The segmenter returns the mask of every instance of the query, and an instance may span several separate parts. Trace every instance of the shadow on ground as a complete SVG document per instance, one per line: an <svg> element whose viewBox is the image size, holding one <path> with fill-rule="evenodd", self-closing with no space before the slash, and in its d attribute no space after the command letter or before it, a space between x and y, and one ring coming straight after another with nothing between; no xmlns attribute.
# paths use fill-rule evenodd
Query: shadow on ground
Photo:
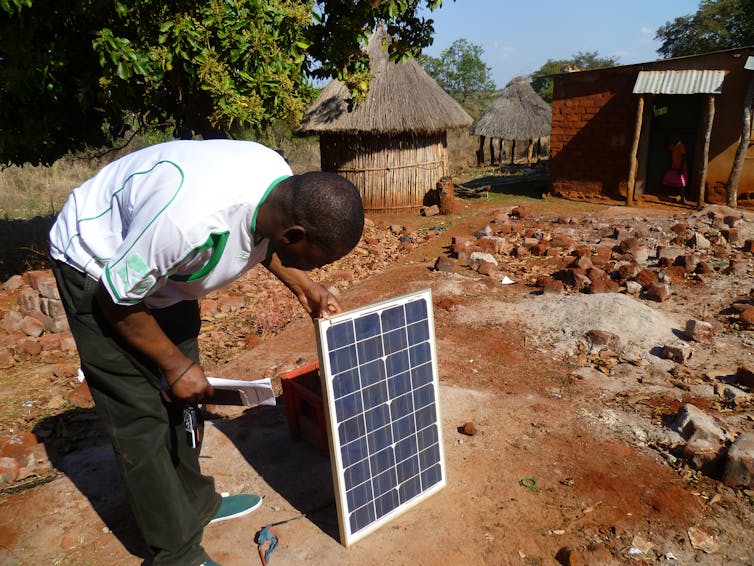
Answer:
<svg viewBox="0 0 754 566"><path fill-rule="evenodd" d="M144 558L149 554L132 516L112 448L94 410L78 408L41 420L32 431L43 440L48 457L53 467L67 476L79 491L85 496L107 527L131 554Z"/></svg>
<svg viewBox="0 0 754 566"><path fill-rule="evenodd" d="M210 422L229 439L251 467L269 487L271 491L277 493L327 535L339 542L337 513L329 458L305 441L292 438L287 422L281 398L276 407L260 406L247 410L242 416L232 419L221 419Z"/></svg>

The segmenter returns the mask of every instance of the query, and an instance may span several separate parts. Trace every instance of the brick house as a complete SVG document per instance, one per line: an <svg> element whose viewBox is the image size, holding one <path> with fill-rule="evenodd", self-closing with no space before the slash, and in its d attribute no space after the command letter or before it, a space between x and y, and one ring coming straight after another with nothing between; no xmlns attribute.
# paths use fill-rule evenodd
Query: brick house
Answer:
<svg viewBox="0 0 754 566"><path fill-rule="evenodd" d="M631 191L637 201L667 200L673 195L661 182L670 162L668 147L672 134L679 134L687 148L689 181L688 199L697 201L726 203L726 187L742 134L745 101L754 81L754 46L705 54L609 68L554 75L552 115L550 176L553 193L563 196L581 198L606 198L626 200ZM738 203L743 206L754 206L754 134L748 146L738 188Z"/></svg>

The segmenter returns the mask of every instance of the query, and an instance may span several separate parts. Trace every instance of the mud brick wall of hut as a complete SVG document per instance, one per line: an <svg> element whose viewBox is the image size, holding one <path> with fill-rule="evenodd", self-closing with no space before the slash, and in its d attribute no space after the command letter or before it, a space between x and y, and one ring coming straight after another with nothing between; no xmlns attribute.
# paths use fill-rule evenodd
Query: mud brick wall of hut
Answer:
<svg viewBox="0 0 754 566"><path fill-rule="evenodd" d="M635 74L592 75L595 80L580 82L571 80L566 86L555 81L552 108L551 152L550 169L553 193L562 196L577 196L625 198L637 104L637 100L632 91Z"/></svg>

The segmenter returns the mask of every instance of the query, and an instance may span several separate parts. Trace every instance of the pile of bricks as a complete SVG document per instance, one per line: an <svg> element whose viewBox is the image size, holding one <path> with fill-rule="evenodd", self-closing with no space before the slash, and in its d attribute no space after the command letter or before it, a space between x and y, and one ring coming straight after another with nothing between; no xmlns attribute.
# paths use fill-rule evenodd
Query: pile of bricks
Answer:
<svg viewBox="0 0 754 566"><path fill-rule="evenodd" d="M42 355L46 352L75 351L75 343L69 330L65 314L55 280L50 270L36 270L27 272L22 275L15 275L3 283L0 293L0 367L8 367L21 360Z"/></svg>
<svg viewBox="0 0 754 566"><path fill-rule="evenodd" d="M622 292L661 303L671 297L673 286L690 282L703 283L708 274L717 273L741 277L751 272L754 247L754 221L746 219L740 211L714 205L682 221L675 221L665 226L645 218L633 218L619 225L596 222L588 216L547 218L533 217L524 205L500 210L484 228L473 234L454 237L448 257L438 257L434 267L439 271L452 271L460 264L488 276L499 279L505 274L539 288L543 294L580 292L589 293ZM754 327L754 296L738 299L734 308L741 311L741 325Z"/></svg>

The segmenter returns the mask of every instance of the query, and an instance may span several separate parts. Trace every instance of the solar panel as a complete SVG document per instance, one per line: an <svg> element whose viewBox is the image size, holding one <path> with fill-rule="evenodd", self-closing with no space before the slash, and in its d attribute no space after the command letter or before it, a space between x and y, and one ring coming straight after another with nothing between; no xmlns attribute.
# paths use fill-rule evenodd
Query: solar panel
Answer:
<svg viewBox="0 0 754 566"><path fill-rule="evenodd" d="M440 426L439 389L435 347L431 292L423 290L317 320L318 346L333 476L339 520L341 542L347 546L366 535L445 486L444 456Z"/></svg>

